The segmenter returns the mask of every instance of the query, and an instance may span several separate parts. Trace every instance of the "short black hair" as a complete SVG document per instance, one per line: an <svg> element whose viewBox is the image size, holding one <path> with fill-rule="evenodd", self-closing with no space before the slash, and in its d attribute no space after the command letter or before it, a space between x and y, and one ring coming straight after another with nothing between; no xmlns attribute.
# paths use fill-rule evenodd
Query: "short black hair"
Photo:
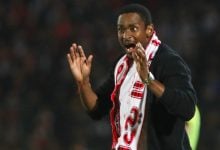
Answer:
<svg viewBox="0 0 220 150"><path fill-rule="evenodd" d="M124 6L120 9L117 12L117 16L118 18L121 14L130 13L135 13L139 14L141 18L142 18L145 23L145 25L148 25L152 23L152 19L151 14L149 10L149 9L144 6L140 4L138 4L132 3L134 4L129 4Z"/></svg>

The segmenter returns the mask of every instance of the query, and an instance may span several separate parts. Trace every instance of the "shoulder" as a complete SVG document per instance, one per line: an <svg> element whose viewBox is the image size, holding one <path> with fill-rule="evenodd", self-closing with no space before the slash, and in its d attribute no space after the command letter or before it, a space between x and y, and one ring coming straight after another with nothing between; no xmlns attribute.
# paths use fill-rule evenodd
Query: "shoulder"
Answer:
<svg viewBox="0 0 220 150"><path fill-rule="evenodd" d="M152 62L151 69L152 71L157 73L166 72L174 72L182 70L184 70L189 73L190 71L190 70L187 64L184 60L178 53L178 52L171 48L167 45L162 43L159 48Z"/></svg>
<svg viewBox="0 0 220 150"><path fill-rule="evenodd" d="M155 58L159 57L160 60L165 60L169 59L168 60L172 58L176 58L177 60L177 58L183 60L182 57L178 54L179 53L167 45L163 43L160 45L160 46L156 55Z"/></svg>
<svg viewBox="0 0 220 150"><path fill-rule="evenodd" d="M167 45L162 43L159 48L157 53L156 53L155 57L153 61L154 63L158 63L166 65L170 63L176 62L180 62L187 66L186 62L184 60L177 51L176 51Z"/></svg>

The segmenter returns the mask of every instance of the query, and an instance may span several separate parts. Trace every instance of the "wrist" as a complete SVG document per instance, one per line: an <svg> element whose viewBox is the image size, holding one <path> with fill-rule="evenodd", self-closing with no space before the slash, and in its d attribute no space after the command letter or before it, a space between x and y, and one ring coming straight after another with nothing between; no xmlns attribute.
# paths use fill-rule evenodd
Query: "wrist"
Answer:
<svg viewBox="0 0 220 150"><path fill-rule="evenodd" d="M86 80L78 81L77 84L79 88L86 86L88 86L89 85L90 87L90 80L88 79Z"/></svg>
<svg viewBox="0 0 220 150"><path fill-rule="evenodd" d="M145 81L143 81L148 87L150 85L153 80L155 80L155 79L152 73L150 72L149 71L147 78L143 80Z"/></svg>

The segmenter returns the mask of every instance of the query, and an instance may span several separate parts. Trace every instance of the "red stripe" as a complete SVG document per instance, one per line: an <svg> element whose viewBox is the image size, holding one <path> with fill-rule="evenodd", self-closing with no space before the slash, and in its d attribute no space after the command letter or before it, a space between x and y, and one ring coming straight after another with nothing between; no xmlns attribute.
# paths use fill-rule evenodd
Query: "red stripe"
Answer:
<svg viewBox="0 0 220 150"><path fill-rule="evenodd" d="M117 82L113 91L111 95L111 100L113 104L113 106L110 112L110 118L112 129L112 148L114 149L116 145L118 140L118 136L119 136L117 132L117 128L115 124L115 118L118 112L120 112L119 107L119 103L117 99L118 97L118 92L124 80L131 65L131 63L129 63L129 58L127 57L125 57L124 61L126 62L127 66L125 72L124 72L120 81L117 81ZM119 69L118 67L116 78L117 80L117 77L122 70L121 66Z"/></svg>
<svg viewBox="0 0 220 150"><path fill-rule="evenodd" d="M143 95L143 92L133 90L131 93L131 97L139 99L142 99Z"/></svg>
<svg viewBox="0 0 220 150"><path fill-rule="evenodd" d="M138 89L143 89L144 88L144 84L142 82L138 81L136 81L133 87L133 88Z"/></svg>

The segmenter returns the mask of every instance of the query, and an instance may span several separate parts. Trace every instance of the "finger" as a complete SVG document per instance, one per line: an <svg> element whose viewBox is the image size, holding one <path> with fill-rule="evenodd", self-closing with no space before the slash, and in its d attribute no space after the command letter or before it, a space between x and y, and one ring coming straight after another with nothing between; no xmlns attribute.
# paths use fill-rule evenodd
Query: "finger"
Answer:
<svg viewBox="0 0 220 150"><path fill-rule="evenodd" d="M78 50L80 57L86 57L83 49L81 45L79 45L78 48Z"/></svg>
<svg viewBox="0 0 220 150"><path fill-rule="evenodd" d="M137 48L137 53L141 56L145 56L145 52L140 48Z"/></svg>
<svg viewBox="0 0 220 150"><path fill-rule="evenodd" d="M137 61L137 57L135 52L132 53L132 59L133 57L134 61Z"/></svg>
<svg viewBox="0 0 220 150"><path fill-rule="evenodd" d="M87 62L88 66L91 67L93 58L93 55L89 55Z"/></svg>
<svg viewBox="0 0 220 150"><path fill-rule="evenodd" d="M145 53L144 53L139 50L137 53L137 55L138 55L141 62L146 62L146 57Z"/></svg>
<svg viewBox="0 0 220 150"><path fill-rule="evenodd" d="M140 42L139 42L135 45L143 51L145 50Z"/></svg>
<svg viewBox="0 0 220 150"><path fill-rule="evenodd" d="M142 59L143 55L141 54L140 50L136 45L135 50L133 53L134 54L134 58L138 61L142 61Z"/></svg>
<svg viewBox="0 0 220 150"><path fill-rule="evenodd" d="M73 59L77 58L76 57L76 44L74 42L70 48L70 55L72 58Z"/></svg>
<svg viewBox="0 0 220 150"><path fill-rule="evenodd" d="M67 59L70 66L73 62L72 58L70 54L70 53L67 54Z"/></svg>
<svg viewBox="0 0 220 150"><path fill-rule="evenodd" d="M141 64L146 64L147 62L146 56L144 52L144 54L141 52L137 52L137 56L138 60Z"/></svg>
<svg viewBox="0 0 220 150"><path fill-rule="evenodd" d="M71 46L75 53L77 50L77 44L75 43L73 43L72 46Z"/></svg>
<svg viewBox="0 0 220 150"><path fill-rule="evenodd" d="M136 64L136 65L140 65L141 61L141 60L137 54L135 53L133 53L133 57L134 61Z"/></svg>
<svg viewBox="0 0 220 150"><path fill-rule="evenodd" d="M137 61L141 61L141 59L137 52L134 53L135 58Z"/></svg>
<svg viewBox="0 0 220 150"><path fill-rule="evenodd" d="M139 43L136 45L138 54L142 55L140 56L145 56L145 52L143 46Z"/></svg>
<svg viewBox="0 0 220 150"><path fill-rule="evenodd" d="M70 47L70 53L69 54L72 60L74 60L76 57L76 55L74 51L73 47Z"/></svg>
<svg viewBox="0 0 220 150"><path fill-rule="evenodd" d="M137 69L142 70L140 69L141 67L144 71L147 66L147 62L141 57L136 54L134 54L134 60L137 66Z"/></svg>
<svg viewBox="0 0 220 150"><path fill-rule="evenodd" d="M138 72L140 72L141 68L140 64L138 63L137 62L136 67Z"/></svg>
<svg viewBox="0 0 220 150"><path fill-rule="evenodd" d="M74 54L75 57L80 57L78 50L77 44L75 42L74 44L73 42L72 47Z"/></svg>
<svg viewBox="0 0 220 150"><path fill-rule="evenodd" d="M135 62L137 71L140 72L141 68L141 66L140 62L136 61Z"/></svg>

